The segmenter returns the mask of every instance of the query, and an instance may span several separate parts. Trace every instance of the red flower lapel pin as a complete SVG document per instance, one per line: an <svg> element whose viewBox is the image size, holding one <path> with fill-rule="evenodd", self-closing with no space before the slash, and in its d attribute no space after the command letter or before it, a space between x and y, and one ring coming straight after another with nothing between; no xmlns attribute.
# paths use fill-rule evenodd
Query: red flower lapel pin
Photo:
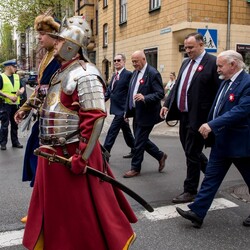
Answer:
<svg viewBox="0 0 250 250"><path fill-rule="evenodd" d="M235 100L235 97L233 93L229 95L229 101L232 102Z"/></svg>
<svg viewBox="0 0 250 250"><path fill-rule="evenodd" d="M144 79L140 79L139 82L140 84L144 84Z"/></svg>
<svg viewBox="0 0 250 250"><path fill-rule="evenodd" d="M198 72L201 72L203 69L203 65L199 65L197 69Z"/></svg>

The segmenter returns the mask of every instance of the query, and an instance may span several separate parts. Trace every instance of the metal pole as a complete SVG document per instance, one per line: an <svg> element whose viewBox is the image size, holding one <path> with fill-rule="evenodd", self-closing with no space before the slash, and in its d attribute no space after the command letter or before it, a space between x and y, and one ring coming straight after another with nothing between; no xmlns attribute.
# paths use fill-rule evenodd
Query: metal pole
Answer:
<svg viewBox="0 0 250 250"><path fill-rule="evenodd" d="M113 58L115 57L116 53L116 0L114 0L113 3ZM115 70L113 65L113 71Z"/></svg>
<svg viewBox="0 0 250 250"><path fill-rule="evenodd" d="M228 8L227 23L227 33L226 46L226 50L229 50L230 48L230 40L231 24L231 0L228 0Z"/></svg>

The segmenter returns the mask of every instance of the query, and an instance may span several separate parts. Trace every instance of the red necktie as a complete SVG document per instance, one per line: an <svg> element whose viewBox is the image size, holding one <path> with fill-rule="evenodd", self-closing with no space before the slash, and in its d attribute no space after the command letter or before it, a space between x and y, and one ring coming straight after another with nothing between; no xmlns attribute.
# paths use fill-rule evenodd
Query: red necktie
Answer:
<svg viewBox="0 0 250 250"><path fill-rule="evenodd" d="M193 66L195 62L195 60L192 60L190 64L185 78L183 84L181 91L180 99L179 108L181 112L184 112L185 110L186 95L187 87L191 71Z"/></svg>
<svg viewBox="0 0 250 250"><path fill-rule="evenodd" d="M114 87L115 85L115 83L118 79L118 74L120 73L116 72L116 74L113 80L112 85L112 91Z"/></svg>

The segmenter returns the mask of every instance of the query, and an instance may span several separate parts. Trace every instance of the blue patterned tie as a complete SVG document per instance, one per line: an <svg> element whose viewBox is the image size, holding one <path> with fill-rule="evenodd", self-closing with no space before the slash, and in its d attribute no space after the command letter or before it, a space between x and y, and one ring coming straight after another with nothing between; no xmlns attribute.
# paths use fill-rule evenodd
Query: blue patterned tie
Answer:
<svg viewBox="0 0 250 250"><path fill-rule="evenodd" d="M129 106L130 111L133 107L133 94L136 84L138 77L140 71L137 71L135 74L135 76L132 81L130 90L129 105Z"/></svg>
<svg viewBox="0 0 250 250"><path fill-rule="evenodd" d="M226 93L228 89L229 85L231 81L231 79L229 79L225 81L224 86L221 91L221 93L215 107L215 108L213 115L213 119L214 118L218 117L219 111L221 110L221 106L226 95Z"/></svg>

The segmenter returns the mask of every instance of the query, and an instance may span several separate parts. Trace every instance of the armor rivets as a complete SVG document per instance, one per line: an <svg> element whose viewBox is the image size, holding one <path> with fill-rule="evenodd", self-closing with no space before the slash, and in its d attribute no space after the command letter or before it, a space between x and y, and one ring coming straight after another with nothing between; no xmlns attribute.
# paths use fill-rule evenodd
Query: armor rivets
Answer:
<svg viewBox="0 0 250 250"><path fill-rule="evenodd" d="M66 139L62 137L61 136L58 140L60 144L61 146L62 144L62 146L66 144Z"/></svg>

